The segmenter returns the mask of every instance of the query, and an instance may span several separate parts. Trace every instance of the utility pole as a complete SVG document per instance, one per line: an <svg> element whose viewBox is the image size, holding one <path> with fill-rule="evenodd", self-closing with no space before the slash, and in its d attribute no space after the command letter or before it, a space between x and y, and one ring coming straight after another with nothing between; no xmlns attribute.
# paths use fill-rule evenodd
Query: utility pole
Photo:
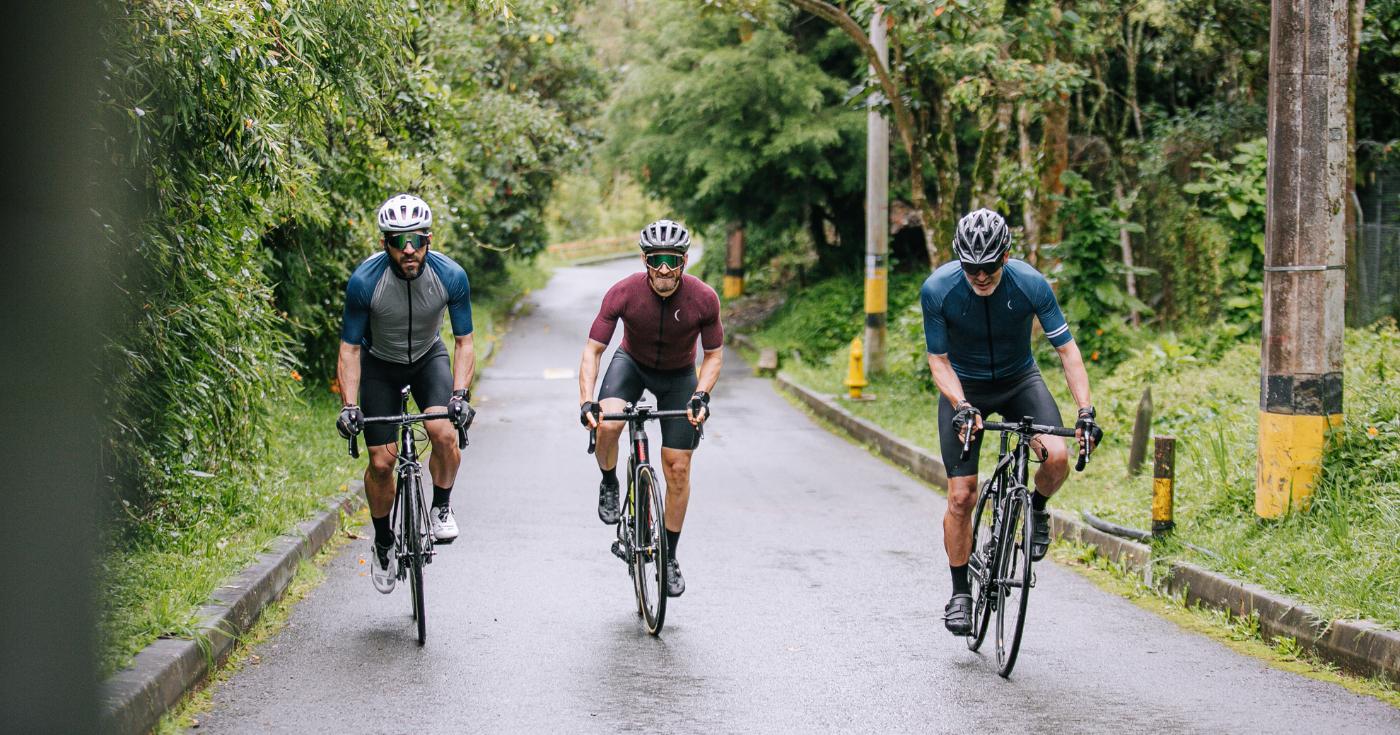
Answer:
<svg viewBox="0 0 1400 735"><path fill-rule="evenodd" d="M888 187L889 124L873 104L868 104L866 238L864 296L866 320L864 341L867 375L883 373L885 364L888 286L888 240L889 220ZM871 19L870 40L883 66L888 67L888 47L883 6L877 5ZM873 67L868 71L872 78L877 75Z"/></svg>
<svg viewBox="0 0 1400 735"><path fill-rule="evenodd" d="M1342 355L1344 318L1346 219L1349 194L1345 189L1350 141L1347 115L1350 47L1350 0L1278 0L1272 4L1268 126L1268 179L1259 449L1255 511L1262 518L1276 518L1292 510L1306 510L1319 475L1328 430L1342 419Z"/></svg>
<svg viewBox="0 0 1400 735"><path fill-rule="evenodd" d="M730 224L727 230L725 267L723 279L723 294L726 299L734 299L743 295L744 266L744 247L745 229L743 223L735 222Z"/></svg>

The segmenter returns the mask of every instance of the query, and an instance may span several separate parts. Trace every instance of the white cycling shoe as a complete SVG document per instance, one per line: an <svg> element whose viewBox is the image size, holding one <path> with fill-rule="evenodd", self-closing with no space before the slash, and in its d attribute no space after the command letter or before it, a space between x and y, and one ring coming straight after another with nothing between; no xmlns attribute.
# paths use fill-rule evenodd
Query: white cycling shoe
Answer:
<svg viewBox="0 0 1400 735"><path fill-rule="evenodd" d="M398 565L396 553L392 546L382 550L376 543L372 542L372 551L370 556L371 576L375 589L384 594L392 592L395 586L398 572Z"/></svg>
<svg viewBox="0 0 1400 735"><path fill-rule="evenodd" d="M449 544L459 536L459 529L453 512L449 506L434 507L430 512L431 520L431 532L436 543Z"/></svg>

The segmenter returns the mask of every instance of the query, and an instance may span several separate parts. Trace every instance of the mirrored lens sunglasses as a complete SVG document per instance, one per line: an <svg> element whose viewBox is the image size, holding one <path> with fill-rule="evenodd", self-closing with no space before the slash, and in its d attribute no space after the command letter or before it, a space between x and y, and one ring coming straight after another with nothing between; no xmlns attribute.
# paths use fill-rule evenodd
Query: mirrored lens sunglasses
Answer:
<svg viewBox="0 0 1400 735"><path fill-rule="evenodd" d="M646 262L649 267L655 269L659 269L664 266L674 270L680 268L684 263L684 256L680 254L668 253L656 253L647 255Z"/></svg>
<svg viewBox="0 0 1400 735"><path fill-rule="evenodd" d="M1000 258L992 262L973 264L962 262L961 267L968 276L975 276L980 273L990 275L995 273L1002 267L1003 263Z"/></svg>
<svg viewBox="0 0 1400 735"><path fill-rule="evenodd" d="M411 246L416 250L420 250L430 245L431 233L402 232L386 232L383 237L389 246L397 250L403 250Z"/></svg>

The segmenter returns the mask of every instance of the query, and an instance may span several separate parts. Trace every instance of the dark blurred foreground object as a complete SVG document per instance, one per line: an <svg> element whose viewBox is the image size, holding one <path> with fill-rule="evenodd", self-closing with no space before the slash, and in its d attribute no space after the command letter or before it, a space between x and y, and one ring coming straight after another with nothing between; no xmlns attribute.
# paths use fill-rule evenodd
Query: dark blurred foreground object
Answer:
<svg viewBox="0 0 1400 735"><path fill-rule="evenodd" d="M103 245L94 210L110 205L108 189L95 185L92 115L99 62L96 3L59 0L12 5L5 15L2 65L8 113L4 124L0 205L8 232L0 278L0 334L4 358L4 386L0 393L0 457L5 477L0 525L7 576L0 602L0 730L18 733L89 733L97 730L95 659L96 622L92 577L98 540L100 478L98 430L102 396L95 380L104 309Z"/></svg>

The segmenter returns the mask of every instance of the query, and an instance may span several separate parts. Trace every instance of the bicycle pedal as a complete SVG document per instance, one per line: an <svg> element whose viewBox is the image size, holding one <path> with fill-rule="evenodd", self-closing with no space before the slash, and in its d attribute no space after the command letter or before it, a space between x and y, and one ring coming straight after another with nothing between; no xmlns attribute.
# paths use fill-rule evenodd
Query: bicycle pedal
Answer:
<svg viewBox="0 0 1400 735"><path fill-rule="evenodd" d="M612 554L621 560L628 561L628 557L622 548L622 544L621 541L614 541L611 546L611 550Z"/></svg>

